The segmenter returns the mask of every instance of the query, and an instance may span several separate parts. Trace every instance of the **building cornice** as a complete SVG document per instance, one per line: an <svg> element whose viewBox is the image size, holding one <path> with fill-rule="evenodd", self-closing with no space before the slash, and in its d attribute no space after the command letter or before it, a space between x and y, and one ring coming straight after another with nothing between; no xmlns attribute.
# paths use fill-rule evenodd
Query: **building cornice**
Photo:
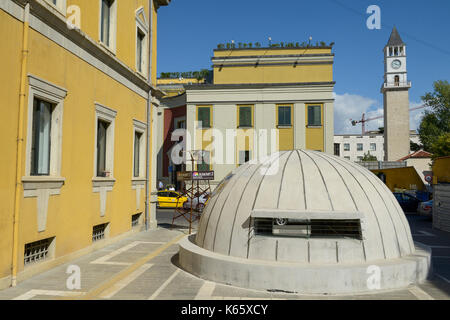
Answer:
<svg viewBox="0 0 450 320"><path fill-rule="evenodd" d="M301 47L262 47L256 48L258 47L246 48L229 48L219 49L217 48L212 51L216 52L237 51L257 51L278 50L315 50L328 49L332 49L332 46L303 46Z"/></svg>
<svg viewBox="0 0 450 320"><path fill-rule="evenodd" d="M334 87L335 81L329 82L312 82L290 83L260 83L238 84L198 84L184 85L185 90L207 90L230 89L259 89L270 88L293 87Z"/></svg>
<svg viewBox="0 0 450 320"><path fill-rule="evenodd" d="M292 58L313 57L326 57L335 56L335 54L334 53L330 53L328 54L302 54L282 55L261 55L241 56L230 56L220 57L222 56L214 57L216 56L212 57L211 58L212 61L217 60L226 60L241 59L245 59L266 58Z"/></svg>
<svg viewBox="0 0 450 320"><path fill-rule="evenodd" d="M152 95L157 95L159 90L149 84L147 79L137 73L120 60L113 54L91 38L80 29L72 28L74 29L68 28L67 22L64 16L44 1L42 0L10 0L18 5L23 9L27 3L30 3L30 13L48 26L67 39L71 41L85 51L102 62L142 90L146 92L151 92ZM23 17L18 18L23 22ZM33 25L30 26L34 29Z"/></svg>

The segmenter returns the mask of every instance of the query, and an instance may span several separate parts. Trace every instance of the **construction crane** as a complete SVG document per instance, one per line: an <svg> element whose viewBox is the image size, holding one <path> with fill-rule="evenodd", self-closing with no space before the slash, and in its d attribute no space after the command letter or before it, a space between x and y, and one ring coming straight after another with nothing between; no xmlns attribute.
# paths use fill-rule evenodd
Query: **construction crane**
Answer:
<svg viewBox="0 0 450 320"><path fill-rule="evenodd" d="M362 125L362 134L363 136L366 132L365 127L365 123L369 121L380 119L384 118L384 116L379 116L365 119L365 113L363 113L362 116L361 120L356 120L350 119L352 126L356 126L359 123L363 124ZM423 105L409 109L409 112L413 111L427 107L427 105Z"/></svg>

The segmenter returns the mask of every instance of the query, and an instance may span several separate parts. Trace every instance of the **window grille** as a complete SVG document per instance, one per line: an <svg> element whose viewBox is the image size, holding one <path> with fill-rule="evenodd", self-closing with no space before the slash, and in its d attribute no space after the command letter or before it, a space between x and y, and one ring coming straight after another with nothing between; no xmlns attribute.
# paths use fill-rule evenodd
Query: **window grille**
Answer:
<svg viewBox="0 0 450 320"><path fill-rule="evenodd" d="M92 241L94 242L105 238L105 232L107 225L108 224L101 224L93 227L92 237Z"/></svg>
<svg viewBox="0 0 450 320"><path fill-rule="evenodd" d="M47 239L41 240L26 244L25 243L24 256L24 265L28 265L34 263L47 259L49 255L49 248L53 238L49 238Z"/></svg>
<svg viewBox="0 0 450 320"><path fill-rule="evenodd" d="M362 240L361 224L359 219L328 220L324 219L318 219L304 220L277 218L278 219L266 218L255 218L254 223L254 235L289 237L314 238L349 238Z"/></svg>
<svg viewBox="0 0 450 320"><path fill-rule="evenodd" d="M141 213L136 214L132 215L131 223L132 227L135 227L139 225L140 223L140 221Z"/></svg>

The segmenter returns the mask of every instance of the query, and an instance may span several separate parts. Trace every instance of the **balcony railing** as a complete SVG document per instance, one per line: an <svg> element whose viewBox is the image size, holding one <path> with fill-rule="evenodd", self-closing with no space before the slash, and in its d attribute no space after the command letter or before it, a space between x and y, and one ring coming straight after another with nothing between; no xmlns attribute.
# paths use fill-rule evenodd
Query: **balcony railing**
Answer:
<svg viewBox="0 0 450 320"><path fill-rule="evenodd" d="M408 82L392 82L384 83L384 88L402 87L411 87L411 81L406 81Z"/></svg>

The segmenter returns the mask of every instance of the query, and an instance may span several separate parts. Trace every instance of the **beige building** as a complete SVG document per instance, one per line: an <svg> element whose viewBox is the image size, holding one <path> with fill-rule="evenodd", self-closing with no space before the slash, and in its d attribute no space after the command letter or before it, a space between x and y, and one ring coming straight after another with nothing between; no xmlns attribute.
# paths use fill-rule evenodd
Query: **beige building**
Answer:
<svg viewBox="0 0 450 320"><path fill-rule="evenodd" d="M186 91L186 126L191 142L186 149L203 151L203 163L198 163L195 170L215 170L215 178L211 185L215 185L236 167L248 161L259 161L266 155L279 150L307 149L333 153L333 108L334 104L333 91L334 87L333 74L334 55L331 46L323 46L315 47L216 49L212 58L214 73L214 83L185 85ZM219 141L224 141L221 145L214 144ZM187 170L191 169L188 163Z"/></svg>

